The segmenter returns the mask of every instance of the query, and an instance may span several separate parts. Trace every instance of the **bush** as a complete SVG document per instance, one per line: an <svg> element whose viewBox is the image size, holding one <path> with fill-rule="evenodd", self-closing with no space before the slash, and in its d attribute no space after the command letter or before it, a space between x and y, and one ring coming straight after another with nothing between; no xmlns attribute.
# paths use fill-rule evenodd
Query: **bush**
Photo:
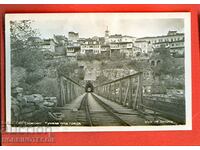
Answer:
<svg viewBox="0 0 200 150"><path fill-rule="evenodd" d="M42 96L53 97L57 97L58 100L59 98L59 92L57 79L49 78L43 78L42 80L38 82L35 86L37 89L37 91L38 93L44 95Z"/></svg>
<svg viewBox="0 0 200 150"><path fill-rule="evenodd" d="M165 86L161 85L154 85L153 84L151 93L154 94L166 94L167 92L167 90Z"/></svg>
<svg viewBox="0 0 200 150"><path fill-rule="evenodd" d="M15 52L12 52L12 65L16 66L17 67L22 67L26 69L27 69L28 72L30 72L42 67L43 67L43 55L41 51L37 50L36 50L22 49L24 50L19 50Z"/></svg>
<svg viewBox="0 0 200 150"><path fill-rule="evenodd" d="M29 72L26 78L26 83L30 84L34 84L39 81L44 77L44 73L43 70L39 69L33 72Z"/></svg>
<svg viewBox="0 0 200 150"><path fill-rule="evenodd" d="M125 54L119 52L119 51L115 51L111 53L111 55L110 59L113 61L117 61L125 59Z"/></svg>
<svg viewBox="0 0 200 150"><path fill-rule="evenodd" d="M24 81L26 78L26 70L24 68L20 67L12 67L11 72L12 70L11 77L11 87L16 87L21 83L19 82L24 82Z"/></svg>

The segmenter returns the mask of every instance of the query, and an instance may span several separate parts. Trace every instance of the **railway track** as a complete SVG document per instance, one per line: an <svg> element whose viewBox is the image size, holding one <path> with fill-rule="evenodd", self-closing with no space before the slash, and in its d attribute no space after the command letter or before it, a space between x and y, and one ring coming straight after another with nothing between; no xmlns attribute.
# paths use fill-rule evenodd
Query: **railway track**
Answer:
<svg viewBox="0 0 200 150"><path fill-rule="evenodd" d="M90 111L88 103L88 94L86 94L83 98L81 102L80 106L78 110L79 110L79 114L77 120L79 121L84 125L89 126L93 126L92 120L90 115Z"/></svg>
<svg viewBox="0 0 200 150"><path fill-rule="evenodd" d="M102 101L97 97L94 95L90 93L85 95L81 103L79 110L79 114L77 120L81 122L82 122L83 125L88 126L130 126L130 124L124 120L119 116L114 109L113 109L108 105ZM96 108L98 109L95 109Z"/></svg>

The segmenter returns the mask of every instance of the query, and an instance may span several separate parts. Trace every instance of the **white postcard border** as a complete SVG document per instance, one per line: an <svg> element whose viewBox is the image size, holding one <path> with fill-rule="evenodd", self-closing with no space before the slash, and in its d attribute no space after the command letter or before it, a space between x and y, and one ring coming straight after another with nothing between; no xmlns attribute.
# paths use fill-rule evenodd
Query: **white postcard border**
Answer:
<svg viewBox="0 0 200 150"><path fill-rule="evenodd" d="M9 30L10 26L9 22L13 19L17 20L20 19L25 19L31 15L37 17L37 15L41 15L40 13L34 14L29 13L25 14L5 14L5 42L6 47L5 51L6 57L5 56L6 64L6 119L6 131L9 132L35 132L33 131L42 132L46 131L53 132L91 132L114 131L149 131L184 130L192 130L192 88L191 65L191 14L190 12L164 13L131 13L127 13L137 17L144 17L141 19L151 18L155 19L162 18L183 18L184 20L185 45L185 85L186 117L186 125L164 126L135 126L127 127L123 126L118 127L114 126L110 127L58 127L11 127L10 123L11 121L11 70L10 39L9 35L11 34ZM46 13L42 13L42 15L56 15L58 18L60 14L61 15L67 15L73 13L63 13L55 14L57 13L50 14ZM128 14L126 13L113 13L116 14ZM99 14L98 12L93 14ZM106 14L105 12L100 14Z"/></svg>

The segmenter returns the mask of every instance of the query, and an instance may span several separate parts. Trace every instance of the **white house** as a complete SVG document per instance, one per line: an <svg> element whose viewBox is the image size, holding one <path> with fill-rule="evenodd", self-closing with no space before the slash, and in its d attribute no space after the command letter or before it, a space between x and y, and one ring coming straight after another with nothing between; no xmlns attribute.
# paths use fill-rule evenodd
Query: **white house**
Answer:
<svg viewBox="0 0 200 150"><path fill-rule="evenodd" d="M56 44L54 40L52 39L45 39L41 45L41 47L42 51L46 51L55 52L55 48Z"/></svg>

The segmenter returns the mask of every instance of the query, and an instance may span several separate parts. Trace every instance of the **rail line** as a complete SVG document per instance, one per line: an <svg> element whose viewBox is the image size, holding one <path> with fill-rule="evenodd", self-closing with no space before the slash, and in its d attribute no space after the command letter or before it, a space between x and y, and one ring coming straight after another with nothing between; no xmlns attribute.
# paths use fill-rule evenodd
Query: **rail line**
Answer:
<svg viewBox="0 0 200 150"><path fill-rule="evenodd" d="M93 123L91 118L90 111L88 103L88 94L85 94L85 95L82 100L80 106L78 110L81 111L79 110L83 110L85 113L86 118L86 122L87 122L89 126L93 126Z"/></svg>
<svg viewBox="0 0 200 150"><path fill-rule="evenodd" d="M80 113L84 113L82 119L84 118L84 121L82 120L84 123L85 121L88 126L99 126L99 124L106 124L107 120L108 122L111 121L111 123L114 119L114 123L116 123L125 126L130 126L130 124L124 120L119 116L115 110L108 105L101 101L99 98L92 94L91 95L94 99L92 100L96 101L99 106L102 107L103 110L105 110L104 112L100 112L96 111L97 112L92 111L92 113L90 107L91 107L88 102L89 101L88 94L86 94L83 98L83 99L79 108L79 110L81 110L83 111Z"/></svg>
<svg viewBox="0 0 200 150"><path fill-rule="evenodd" d="M87 120L90 126L93 126L92 118L91 115L88 102L88 94L86 94L85 99L85 111Z"/></svg>
<svg viewBox="0 0 200 150"><path fill-rule="evenodd" d="M97 97L93 94L92 95L97 102L106 110L109 114L117 120L119 120L117 121L121 123L119 124L122 124L124 126L130 126L130 124L124 120L118 115L117 115L115 110L111 107L102 101Z"/></svg>

